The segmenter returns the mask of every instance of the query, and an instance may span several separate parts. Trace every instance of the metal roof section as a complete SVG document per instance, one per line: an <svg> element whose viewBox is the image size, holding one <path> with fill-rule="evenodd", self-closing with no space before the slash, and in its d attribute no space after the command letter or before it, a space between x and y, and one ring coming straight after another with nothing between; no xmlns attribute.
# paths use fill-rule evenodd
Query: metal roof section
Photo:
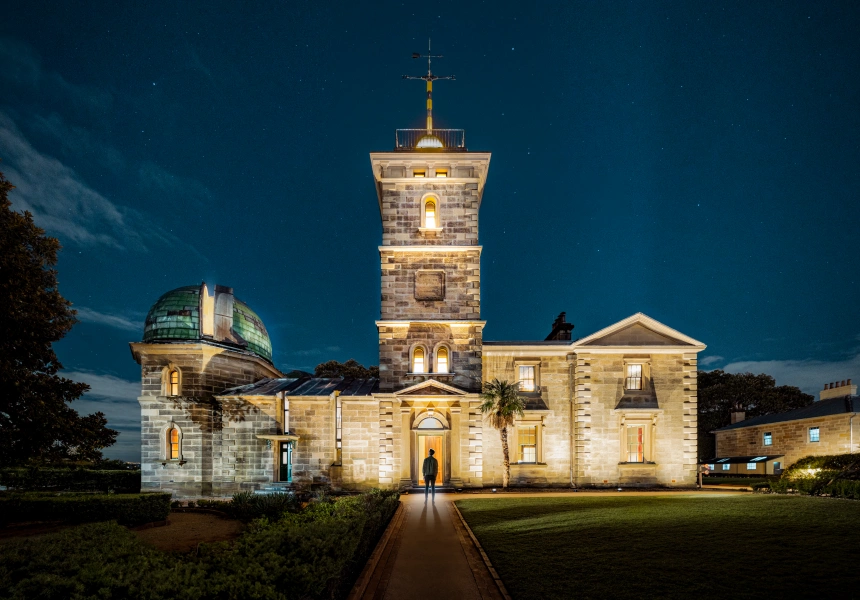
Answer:
<svg viewBox="0 0 860 600"><path fill-rule="evenodd" d="M754 426L820 417L843 414L860 413L860 396L846 396L817 401L808 406L786 412L760 416L748 419L714 430L715 432L731 430Z"/></svg>
<svg viewBox="0 0 860 600"><path fill-rule="evenodd" d="M216 395L220 397L233 396L274 396L281 393L289 397L302 396L328 396L338 391L341 396L369 396L379 391L379 380L375 378L350 378L346 377L332 378L312 378L266 378L254 383L228 389Z"/></svg>
<svg viewBox="0 0 860 600"><path fill-rule="evenodd" d="M784 457L784 453L780 455L760 455L744 456L728 457L714 458L697 463L699 464L743 464L759 462L767 462L775 459Z"/></svg>

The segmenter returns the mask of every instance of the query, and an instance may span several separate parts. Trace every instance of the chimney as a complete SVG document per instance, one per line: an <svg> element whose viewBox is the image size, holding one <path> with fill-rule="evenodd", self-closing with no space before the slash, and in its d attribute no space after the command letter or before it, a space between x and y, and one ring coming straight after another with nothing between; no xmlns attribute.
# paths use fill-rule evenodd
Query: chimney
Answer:
<svg viewBox="0 0 860 600"><path fill-rule="evenodd" d="M562 341L567 341L571 340L571 332L575 325L566 322L566 312L561 312L555 320L552 326L552 331L545 339L545 341L551 341L555 340Z"/></svg>
<svg viewBox="0 0 860 600"><path fill-rule="evenodd" d="M857 395L857 385L852 383L852 379L838 381L824 384L824 388L820 393L820 400Z"/></svg>
<svg viewBox="0 0 860 600"><path fill-rule="evenodd" d="M745 411L740 410L736 411L731 411L731 425L741 421L745 420Z"/></svg>

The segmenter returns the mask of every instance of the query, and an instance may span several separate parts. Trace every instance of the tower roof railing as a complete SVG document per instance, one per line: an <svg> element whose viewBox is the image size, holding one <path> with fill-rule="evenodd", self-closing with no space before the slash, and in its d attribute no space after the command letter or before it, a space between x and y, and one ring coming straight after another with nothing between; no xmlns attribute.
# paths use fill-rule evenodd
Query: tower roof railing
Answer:
<svg viewBox="0 0 860 600"><path fill-rule="evenodd" d="M448 152L466 152L465 129L397 129L395 135L395 151L425 151Z"/></svg>

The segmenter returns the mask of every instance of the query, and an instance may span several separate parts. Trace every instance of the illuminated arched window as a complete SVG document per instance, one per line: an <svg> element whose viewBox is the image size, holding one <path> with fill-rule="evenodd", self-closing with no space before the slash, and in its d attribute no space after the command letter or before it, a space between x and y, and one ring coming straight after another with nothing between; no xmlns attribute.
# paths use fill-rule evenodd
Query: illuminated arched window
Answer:
<svg viewBox="0 0 860 600"><path fill-rule="evenodd" d="M436 199L430 198L425 201L424 208L424 227L433 229L438 227L437 204Z"/></svg>
<svg viewBox="0 0 860 600"><path fill-rule="evenodd" d="M169 396L180 396L180 378L178 369L174 369L169 372L168 393Z"/></svg>
<svg viewBox="0 0 860 600"><path fill-rule="evenodd" d="M167 442L167 449L166 455L168 460L180 460L180 433L177 427L171 427L167 432L166 440Z"/></svg>
<svg viewBox="0 0 860 600"><path fill-rule="evenodd" d="M425 373L426 368L425 365L425 351L423 347L416 347L413 352L412 363L412 373Z"/></svg>
<svg viewBox="0 0 860 600"><path fill-rule="evenodd" d="M436 353L436 373L449 373L449 352L447 347L441 346L443 347L439 347Z"/></svg>

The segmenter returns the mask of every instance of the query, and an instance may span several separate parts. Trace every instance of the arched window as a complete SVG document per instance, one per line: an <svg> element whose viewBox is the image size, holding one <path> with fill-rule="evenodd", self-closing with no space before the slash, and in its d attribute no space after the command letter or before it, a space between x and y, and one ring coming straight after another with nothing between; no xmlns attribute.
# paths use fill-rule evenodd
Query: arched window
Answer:
<svg viewBox="0 0 860 600"><path fill-rule="evenodd" d="M168 460L180 460L180 433L177 427L172 427L168 429L166 437L167 447L166 455Z"/></svg>
<svg viewBox="0 0 860 600"><path fill-rule="evenodd" d="M449 352L447 347L442 346L437 349L436 354L436 373L449 373Z"/></svg>
<svg viewBox="0 0 860 600"><path fill-rule="evenodd" d="M180 396L180 375L178 369L174 369L169 372L168 389L168 396Z"/></svg>
<svg viewBox="0 0 860 600"><path fill-rule="evenodd" d="M419 346L415 348L413 352L412 363L412 373L425 373L425 352L424 348Z"/></svg>
<svg viewBox="0 0 860 600"><path fill-rule="evenodd" d="M424 228L437 228L437 205L435 199L431 199L426 200L424 207Z"/></svg>

